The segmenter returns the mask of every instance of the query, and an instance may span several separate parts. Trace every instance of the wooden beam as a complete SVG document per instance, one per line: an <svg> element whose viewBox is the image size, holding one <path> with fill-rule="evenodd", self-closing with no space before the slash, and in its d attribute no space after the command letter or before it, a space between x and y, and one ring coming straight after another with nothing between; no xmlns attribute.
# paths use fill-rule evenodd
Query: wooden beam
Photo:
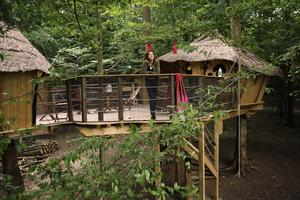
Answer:
<svg viewBox="0 0 300 200"><path fill-rule="evenodd" d="M97 128L84 127L80 128L80 133L87 137L92 136L109 136L120 135L129 134L130 132L130 125L124 125L122 126L109 126ZM141 129L141 133L146 133L151 131L151 129L148 125L144 125Z"/></svg>

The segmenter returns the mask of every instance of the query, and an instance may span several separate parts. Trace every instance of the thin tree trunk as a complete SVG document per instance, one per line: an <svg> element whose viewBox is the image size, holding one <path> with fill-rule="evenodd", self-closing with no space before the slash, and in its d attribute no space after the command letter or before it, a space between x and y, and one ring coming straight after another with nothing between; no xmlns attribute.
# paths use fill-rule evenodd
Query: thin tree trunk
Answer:
<svg viewBox="0 0 300 200"><path fill-rule="evenodd" d="M144 6L143 9L143 18L144 22L145 36L145 48L147 51L147 43L149 42L149 38L148 38L151 34L151 10L149 6Z"/></svg>
<svg viewBox="0 0 300 200"><path fill-rule="evenodd" d="M97 63L97 71L98 75L102 75L104 74L103 59L103 35L102 20L101 9L101 5L100 0L99 0L97 6L97 12L96 10L97 18L97 25L96 23L97 31L98 48Z"/></svg>
<svg viewBox="0 0 300 200"><path fill-rule="evenodd" d="M287 88L288 86L287 103L287 117L286 121L288 126L291 127L295 126L294 125L294 96L293 94L295 90L295 84L293 79L289 78L288 81ZM289 69L292 70L293 70L293 66Z"/></svg>
<svg viewBox="0 0 300 200"><path fill-rule="evenodd" d="M143 16L145 27L145 36L147 36L151 35L151 10L149 6L144 6L143 9Z"/></svg>
<svg viewBox="0 0 300 200"><path fill-rule="evenodd" d="M242 115L243 116L237 117L237 130L236 144L235 148L233 166L237 169L238 173L245 176L247 173L248 164L247 153L247 127L246 116ZM235 44L239 46L241 41L241 25L240 14L238 10L238 8L240 5L241 1L239 0L235 0L234 2L233 0L231 5L233 9L233 12L230 19L231 34L232 40Z"/></svg>
<svg viewBox="0 0 300 200"><path fill-rule="evenodd" d="M239 45L240 44L241 36L241 26L240 15L237 11L237 9L240 5L240 0L236 0L232 3L231 7L232 6L234 11L233 12L230 19L231 35L232 40L237 44Z"/></svg>

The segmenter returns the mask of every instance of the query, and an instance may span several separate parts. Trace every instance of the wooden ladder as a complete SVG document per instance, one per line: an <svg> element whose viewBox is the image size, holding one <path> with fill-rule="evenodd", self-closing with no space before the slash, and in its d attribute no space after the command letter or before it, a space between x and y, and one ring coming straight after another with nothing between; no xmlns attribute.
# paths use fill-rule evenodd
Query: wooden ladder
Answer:
<svg viewBox="0 0 300 200"><path fill-rule="evenodd" d="M200 132L197 138L195 137L184 141L185 143L182 147L191 157L191 165L186 174L187 176L187 185L198 185L199 191L199 200L205 200L210 199L219 200L219 136L222 132L223 121L219 120L214 122L214 132L210 131L206 125L202 124L200 128ZM212 183L212 187L210 189L211 194L207 194L206 185L208 182ZM188 200L192 200L194 198L188 198Z"/></svg>

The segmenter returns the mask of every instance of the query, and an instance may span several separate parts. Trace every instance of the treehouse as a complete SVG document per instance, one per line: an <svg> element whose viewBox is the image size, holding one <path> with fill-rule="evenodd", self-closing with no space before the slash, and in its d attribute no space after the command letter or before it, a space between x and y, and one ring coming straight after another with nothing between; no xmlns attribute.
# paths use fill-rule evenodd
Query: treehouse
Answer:
<svg viewBox="0 0 300 200"><path fill-rule="evenodd" d="M188 102L196 107L200 107L212 97L208 95L204 96L197 91L201 88L205 89L211 86L217 86L224 89L216 94L216 102L225 114L219 119L213 119L212 111L200 112L197 120L203 122L200 128L199 134L196 138L186 138L180 149L191 156L193 168L189 169L174 160L171 164L158 163L155 170L159 172L161 168L168 167L162 170L172 179L168 180L170 184L178 183L186 185L197 184L202 195L201 199L205 199L207 180L213 180L213 199L219 199L219 137L223 129L223 121L235 117L240 117L239 129L241 137L247 134L246 123L246 116L262 109L263 104L262 100L268 80L271 76L281 76L281 72L277 67L272 67L262 60L245 50L233 47L223 38L214 34L209 34L196 40L192 44L194 49L190 54L179 49L160 57L162 74L133 74L111 75L96 75L82 76L59 82L46 82L39 91L33 89L30 80L38 76L40 72L47 72L49 65L45 59L41 56L19 32L13 31L6 37L7 43L1 43L0 47L8 57L1 64L1 108L6 118L15 117L15 124L6 132L2 126L0 132L9 136L15 136L12 129L19 128L31 128L33 121L37 125L41 124L49 127L73 124L79 127L82 134L86 136L100 136L124 134L128 134L132 124L139 125L141 132L150 132L149 122L150 116L149 100L155 101L157 116L154 124L171 124L171 118L177 111L181 111L181 102ZM150 100L147 94L149 87L145 84L147 77L158 77L157 94L156 98ZM234 72L238 72L243 68L256 73L254 77L239 79L243 75L230 76ZM11 104L4 103L12 99L24 99L28 102L16 101ZM239 138L240 149L244 148L246 141ZM225 93L225 89L235 85L235 89ZM158 177L156 184L158 188L161 181ZM160 146L155 149L160 152ZM196 168L196 172L190 170Z"/></svg>
<svg viewBox="0 0 300 200"><path fill-rule="evenodd" d="M3 54L4 58L0 63L0 97L1 101L0 108L5 120L10 123L2 124L1 131L6 130L12 130L32 127L34 122L35 104L33 101L34 97L34 88L32 80L48 72L50 65L43 55L36 50L29 41L24 37L20 31L16 29L8 30L4 36L0 38L0 52Z"/></svg>
<svg viewBox="0 0 300 200"><path fill-rule="evenodd" d="M159 58L161 62L161 69L162 73L182 73L196 75L202 75L212 77L225 77L230 74L238 72L241 69L245 69L255 74L247 79L243 78L241 82L240 102L241 106L257 106L253 111L260 105L262 105L262 100L265 89L269 79L272 76L283 76L279 68L272 66L253 54L246 50L232 46L230 42L216 32L213 33L210 33L200 37L191 43L192 51L188 53L180 49L173 49L173 51L164 55Z"/></svg>

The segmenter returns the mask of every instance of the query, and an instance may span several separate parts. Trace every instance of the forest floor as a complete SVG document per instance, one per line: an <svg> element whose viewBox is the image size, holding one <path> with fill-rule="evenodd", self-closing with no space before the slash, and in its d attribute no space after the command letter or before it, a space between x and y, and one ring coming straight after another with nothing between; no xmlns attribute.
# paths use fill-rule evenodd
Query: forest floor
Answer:
<svg viewBox="0 0 300 200"><path fill-rule="evenodd" d="M235 123L234 121L229 121L225 126L225 130L220 139L220 195L223 200L295 200L300 199L300 113L296 114L294 129L284 126L284 122L276 113L269 111L262 111L248 118L248 147L249 171L247 177L238 177L233 170L227 167L233 158L233 154L235 143L235 132L233 128Z"/></svg>
<svg viewBox="0 0 300 200"><path fill-rule="evenodd" d="M221 136L220 141L220 195L223 200L295 200L300 199L300 112L295 119L295 127L292 129L285 126L279 116L270 111L262 111L248 118L248 155L250 168L247 177L238 177L234 171L228 167L233 157L233 153L235 144L235 120L226 121L224 128L224 132ZM53 131L54 133L43 137L42 139L51 140L56 140L62 148L54 153L52 157L61 158L66 152L79 147L67 141L72 141L80 136L77 128L65 126ZM32 185L26 181L26 188L32 188Z"/></svg>

